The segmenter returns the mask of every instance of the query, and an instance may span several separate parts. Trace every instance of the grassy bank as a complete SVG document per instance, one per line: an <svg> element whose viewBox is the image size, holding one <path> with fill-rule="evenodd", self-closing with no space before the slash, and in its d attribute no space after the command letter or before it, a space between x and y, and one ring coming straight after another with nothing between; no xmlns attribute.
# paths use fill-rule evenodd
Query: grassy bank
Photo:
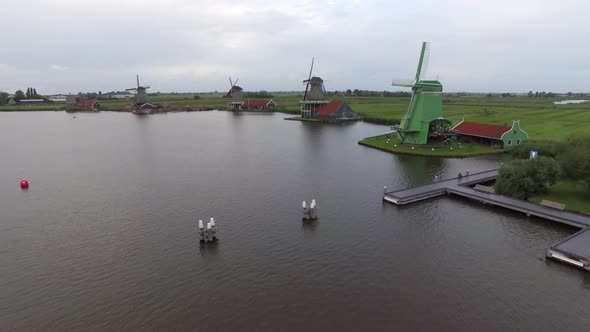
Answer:
<svg viewBox="0 0 590 332"><path fill-rule="evenodd" d="M513 120L521 120L521 127L529 134L530 141L547 142L562 142L568 134L578 134L588 130L585 124L590 122L590 103L559 105L552 104L556 99L545 98L464 96L465 97L445 97L443 103L445 116L454 124L459 123L464 116L466 120L472 121L496 124L511 124ZM358 113L362 116L364 121L388 125L398 123L407 110L410 99L406 97L358 97L351 96L342 98ZM150 102L172 107L211 108L225 110L228 100L223 98L221 94L206 94L200 95L200 99L194 99L192 95L169 95L164 94L149 97ZM299 112L299 102L303 97L298 94L276 94L273 98L279 105L277 111L295 114ZM46 105L22 106L0 105L0 111L55 110L64 110L64 103ZM133 102L129 100L101 100L105 110L117 111L126 110Z"/></svg>
<svg viewBox="0 0 590 332"><path fill-rule="evenodd" d="M561 203L566 205L566 209L574 212L590 214L590 196L584 186L578 183L567 181L560 181L549 187L547 194L540 195L530 198L529 200L536 203L540 203L543 199Z"/></svg>
<svg viewBox="0 0 590 332"><path fill-rule="evenodd" d="M477 144L467 144L452 141L450 144L445 144L439 147L426 147L418 145L400 144L399 138L393 137L388 139L388 135L381 135L383 136L372 137L364 139L358 142L361 145L367 146L388 152L402 154L439 157L456 157L458 158L479 155L494 154L498 154L503 151L496 149Z"/></svg>

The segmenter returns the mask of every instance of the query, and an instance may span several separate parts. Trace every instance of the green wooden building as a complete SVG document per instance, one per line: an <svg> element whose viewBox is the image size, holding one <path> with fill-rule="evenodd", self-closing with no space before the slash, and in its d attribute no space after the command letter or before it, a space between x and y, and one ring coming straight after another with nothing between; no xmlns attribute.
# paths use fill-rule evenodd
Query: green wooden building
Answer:
<svg viewBox="0 0 590 332"><path fill-rule="evenodd" d="M520 120L514 120L512 126L488 124L463 121L451 128L451 132L457 135L460 140L466 142L472 142L489 145L493 147L508 150L522 144L528 140L528 134L520 128Z"/></svg>

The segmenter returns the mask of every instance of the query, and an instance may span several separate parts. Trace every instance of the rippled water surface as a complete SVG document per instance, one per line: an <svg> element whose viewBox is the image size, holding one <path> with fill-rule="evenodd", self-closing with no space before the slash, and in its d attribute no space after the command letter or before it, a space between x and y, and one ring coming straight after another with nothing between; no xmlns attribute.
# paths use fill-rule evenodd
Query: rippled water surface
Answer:
<svg viewBox="0 0 590 332"><path fill-rule="evenodd" d="M452 177L468 168L472 172L498 167L499 158L439 159L391 155L355 144L358 139L387 131L387 127L361 123L325 126L283 120L286 114L233 114L225 112L179 113L143 117L117 113L81 114L74 116L60 112L0 113L0 330L323 330L449 330L458 331L518 329L544 331L571 330L586 331L590 323L590 275L562 264L542 261L547 248L576 230L546 221L452 197L443 197L403 207L381 203L382 187L397 188L429 182L435 177ZM221 239L217 244L200 246L195 229L195 220L215 217ZM301 223L301 200L318 200L320 219L314 223ZM17 183L23 178L30 180L31 189L22 192Z"/></svg>

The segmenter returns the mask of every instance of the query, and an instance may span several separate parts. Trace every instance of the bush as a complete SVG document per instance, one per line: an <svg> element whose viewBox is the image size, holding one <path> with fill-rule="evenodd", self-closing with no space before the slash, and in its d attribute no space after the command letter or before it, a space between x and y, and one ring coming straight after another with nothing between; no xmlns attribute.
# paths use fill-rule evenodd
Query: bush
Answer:
<svg viewBox="0 0 590 332"><path fill-rule="evenodd" d="M199 100L201 97L198 95L194 95L193 99L195 100Z"/></svg>
<svg viewBox="0 0 590 332"><path fill-rule="evenodd" d="M560 148L557 144L543 143L531 143L527 142L527 143L520 145L516 146L515 148L511 150L511 154L517 158L522 159L528 159L530 156L530 150L538 151L540 157L541 156L555 158L559 152Z"/></svg>
<svg viewBox="0 0 590 332"><path fill-rule="evenodd" d="M572 180L581 183L586 186L588 192L590 192L590 137L586 136L572 136L567 139L565 144L558 155L558 159L562 172L564 179Z"/></svg>
<svg viewBox="0 0 590 332"><path fill-rule="evenodd" d="M525 200L532 196L546 192L548 187L556 182L559 172L559 164L553 159L542 156L534 159L522 160L516 160L501 167L496 183L495 189L497 193Z"/></svg>

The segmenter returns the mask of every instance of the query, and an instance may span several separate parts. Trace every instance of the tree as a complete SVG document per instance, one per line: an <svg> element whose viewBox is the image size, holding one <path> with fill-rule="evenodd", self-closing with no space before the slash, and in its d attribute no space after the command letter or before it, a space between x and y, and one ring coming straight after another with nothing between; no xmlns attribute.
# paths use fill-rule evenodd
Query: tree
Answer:
<svg viewBox="0 0 590 332"><path fill-rule="evenodd" d="M553 159L542 156L534 159L524 160L516 160L501 167L498 177L496 181L495 189L497 193L525 200L534 195L546 192L548 187L556 182L559 171L559 164Z"/></svg>
<svg viewBox="0 0 590 332"><path fill-rule="evenodd" d="M579 136L572 136L567 139L561 153L557 156L562 170L563 177L570 180L581 183L586 186L587 190L590 192L590 135L581 135Z"/></svg>
<svg viewBox="0 0 590 332"><path fill-rule="evenodd" d="M573 96L573 93L572 92L568 92L567 94L569 97Z"/></svg>
<svg viewBox="0 0 590 332"><path fill-rule="evenodd" d="M201 98L199 95L194 95L193 99L198 100Z"/></svg>
<svg viewBox="0 0 590 332"><path fill-rule="evenodd" d="M534 96L533 92L531 91L528 92L528 97L530 98Z"/></svg>
<svg viewBox="0 0 590 332"><path fill-rule="evenodd" d="M352 93L351 89L347 89L345 95L348 96L352 95Z"/></svg>
<svg viewBox="0 0 590 332"><path fill-rule="evenodd" d="M6 104L8 102L9 98L8 99L9 94L5 92L0 92L0 105Z"/></svg>
<svg viewBox="0 0 590 332"><path fill-rule="evenodd" d="M32 88L32 95L33 97L37 97L38 96L37 92L35 88Z"/></svg>
<svg viewBox="0 0 590 332"><path fill-rule="evenodd" d="M25 95L22 90L17 90L14 95L14 100L17 101L21 101L19 100L24 99L26 98Z"/></svg>

